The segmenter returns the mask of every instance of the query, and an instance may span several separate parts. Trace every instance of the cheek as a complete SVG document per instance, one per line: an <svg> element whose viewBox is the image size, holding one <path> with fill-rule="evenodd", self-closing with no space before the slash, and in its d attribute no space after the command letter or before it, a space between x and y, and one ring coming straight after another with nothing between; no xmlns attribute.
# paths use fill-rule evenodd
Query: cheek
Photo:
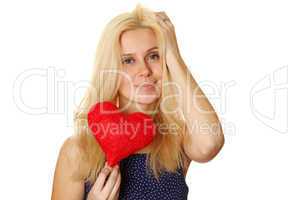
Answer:
<svg viewBox="0 0 300 200"><path fill-rule="evenodd" d="M133 75L130 73L126 72L122 72L122 74L120 74L121 83L120 84L119 90L124 93L126 93L130 92L131 88L132 85L133 87Z"/></svg>
<svg viewBox="0 0 300 200"><path fill-rule="evenodd" d="M158 64L153 64L152 63L151 68L153 72L154 77L157 79L161 79L162 75L162 67L160 63L156 63Z"/></svg>
<svg viewBox="0 0 300 200"><path fill-rule="evenodd" d="M135 76L135 72L131 70L131 71L126 69L126 70L124 69L120 75L121 79L121 84L132 84L133 81Z"/></svg>

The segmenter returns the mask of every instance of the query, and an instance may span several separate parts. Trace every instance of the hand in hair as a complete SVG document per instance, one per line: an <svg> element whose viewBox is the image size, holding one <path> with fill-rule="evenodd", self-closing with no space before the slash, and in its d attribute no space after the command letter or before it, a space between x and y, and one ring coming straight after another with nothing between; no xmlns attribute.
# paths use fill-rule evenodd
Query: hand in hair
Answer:
<svg viewBox="0 0 300 200"><path fill-rule="evenodd" d="M164 35L164 37L166 41L166 54L167 62L169 57L174 58L174 57L181 58L180 53L178 46L175 32L175 28L173 24L170 19L165 12L155 12L156 17L158 24L159 24Z"/></svg>

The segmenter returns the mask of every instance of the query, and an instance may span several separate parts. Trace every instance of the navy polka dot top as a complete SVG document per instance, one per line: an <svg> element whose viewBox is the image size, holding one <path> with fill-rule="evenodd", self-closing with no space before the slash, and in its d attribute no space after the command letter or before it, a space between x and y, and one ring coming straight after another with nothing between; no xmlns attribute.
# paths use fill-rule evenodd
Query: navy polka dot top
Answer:
<svg viewBox="0 0 300 200"><path fill-rule="evenodd" d="M188 195L189 189L186 183L183 171L181 167L174 173L165 171L161 173L158 182L150 171L146 164L147 154L145 153L136 153L138 154L133 154L122 160L120 162L121 182L120 187L119 200L154 200L158 199L167 200L186 200ZM89 182L85 182L85 195L84 200L87 198L87 195L90 190L92 186Z"/></svg>

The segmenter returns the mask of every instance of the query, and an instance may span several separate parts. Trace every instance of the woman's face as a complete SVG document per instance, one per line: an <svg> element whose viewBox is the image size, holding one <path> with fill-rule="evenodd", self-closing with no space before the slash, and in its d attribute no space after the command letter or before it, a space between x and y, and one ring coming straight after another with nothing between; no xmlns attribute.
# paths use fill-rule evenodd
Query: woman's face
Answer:
<svg viewBox="0 0 300 200"><path fill-rule="evenodd" d="M122 69L121 80L121 84L119 90L120 98L124 98L130 99L139 104L150 104L158 100L161 94L162 61L158 49L156 37L154 32L149 28L137 28L139 29L130 30L123 32L120 38L121 53Z"/></svg>

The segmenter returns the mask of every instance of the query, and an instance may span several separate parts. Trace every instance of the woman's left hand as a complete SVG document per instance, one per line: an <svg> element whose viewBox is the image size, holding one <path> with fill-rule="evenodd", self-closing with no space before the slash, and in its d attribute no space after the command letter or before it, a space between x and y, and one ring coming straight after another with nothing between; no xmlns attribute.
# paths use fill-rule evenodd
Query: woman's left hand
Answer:
<svg viewBox="0 0 300 200"><path fill-rule="evenodd" d="M174 26L165 12L156 12L157 19L158 23L160 26L165 38L166 42L166 49L165 54L166 64L171 76L173 81L177 82L181 88L182 91L184 91L184 87L186 87L187 83L187 79L191 74L189 70L186 66L180 54L180 53L177 42Z"/></svg>
<svg viewBox="0 0 300 200"><path fill-rule="evenodd" d="M157 20L160 26L165 38L166 42L166 55L167 63L168 65L168 60L173 59L181 59L176 37L175 30L174 26L165 12L156 12L155 15L156 13Z"/></svg>

